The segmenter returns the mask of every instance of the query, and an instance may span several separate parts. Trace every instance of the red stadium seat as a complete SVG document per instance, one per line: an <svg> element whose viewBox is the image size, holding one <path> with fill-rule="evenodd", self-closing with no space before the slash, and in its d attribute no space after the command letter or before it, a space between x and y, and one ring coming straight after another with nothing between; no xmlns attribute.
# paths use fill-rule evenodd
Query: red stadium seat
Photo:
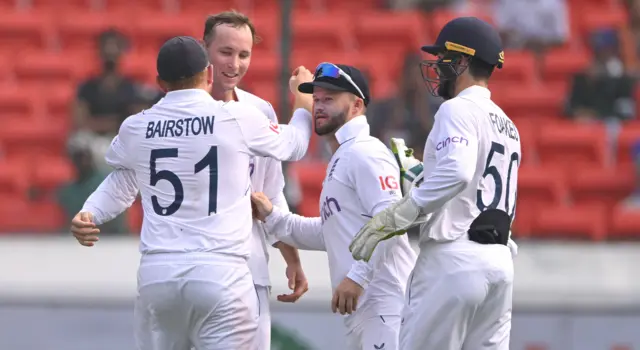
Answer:
<svg viewBox="0 0 640 350"><path fill-rule="evenodd" d="M536 238L586 239L590 240L599 241L603 240L606 235L608 227L607 209L603 206L577 206L562 205L560 206L546 206L538 209L537 213L537 217L533 225L533 229Z"/></svg>
<svg viewBox="0 0 640 350"><path fill-rule="evenodd" d="M113 29L125 32L130 24L126 17L113 15L102 12L71 12L63 16L58 17L55 22L59 36L59 43L63 50L78 51L96 56L93 60L97 60L98 38L101 33L109 29Z"/></svg>
<svg viewBox="0 0 640 350"><path fill-rule="evenodd" d="M536 60L532 52L526 51L507 50L505 53L505 62L502 69L496 69L492 75L491 80L491 84L508 84L529 85L536 79Z"/></svg>
<svg viewBox="0 0 640 350"><path fill-rule="evenodd" d="M632 155L633 148L636 143L640 146L640 122L635 121L624 124L618 137L617 158L618 163L625 165L631 165L633 161L633 153Z"/></svg>
<svg viewBox="0 0 640 350"><path fill-rule="evenodd" d="M44 118L48 121L68 127L71 123L73 116L72 106L76 93L76 89L74 86L65 85L61 86L58 86L54 89L50 89L40 95L43 101L46 112L46 115L40 116Z"/></svg>
<svg viewBox="0 0 640 350"><path fill-rule="evenodd" d="M5 233L14 233L29 232L31 229L31 222L34 221L35 215L34 217L24 214L29 213L30 207L28 202L24 196L12 197L6 196L0 203L0 232Z"/></svg>
<svg viewBox="0 0 640 350"><path fill-rule="evenodd" d="M42 12L55 13L59 14L62 13L67 13L67 11L87 11L92 9L92 0L67 0L63 1L55 0L30 0L31 10L38 12Z"/></svg>
<svg viewBox="0 0 640 350"><path fill-rule="evenodd" d="M521 144L521 164L528 165L537 164L539 159L537 149L537 137L539 130L539 125L540 123L533 120L524 119L522 120L515 120L513 121L516 126L517 127Z"/></svg>
<svg viewBox="0 0 640 350"><path fill-rule="evenodd" d="M18 12L0 12L0 50L15 55L23 51L47 49L50 45L52 32L50 16L47 14L41 14Z"/></svg>
<svg viewBox="0 0 640 350"><path fill-rule="evenodd" d="M26 196L30 183L30 175L28 165L28 163L21 161L2 160L0 163L0 194L2 198L9 197L19 197Z"/></svg>
<svg viewBox="0 0 640 350"><path fill-rule="evenodd" d="M25 225L30 233L52 233L67 229L68 225L67 218L63 211L53 198L50 199L29 203L30 216L31 215L38 220L28 220Z"/></svg>
<svg viewBox="0 0 640 350"><path fill-rule="evenodd" d="M609 238L618 239L640 239L640 206L636 207L629 206L623 203L616 206L612 212L611 220L611 224L609 232Z"/></svg>
<svg viewBox="0 0 640 350"><path fill-rule="evenodd" d="M526 118L535 121L539 121L543 119L549 120L561 114L566 93L564 85L535 85L537 84L523 86L519 84L512 85L503 84L505 85L490 85L492 89L492 98L505 112L510 118L517 119L522 119Z"/></svg>
<svg viewBox="0 0 640 350"><path fill-rule="evenodd" d="M59 157L53 157L37 158L37 166L33 168L33 176L32 185L40 190L51 191L68 182L72 181L76 177L75 169L68 158L63 156Z"/></svg>
<svg viewBox="0 0 640 350"><path fill-rule="evenodd" d="M5 121L13 119L23 120L34 115L37 109L36 106L36 96L34 95L32 90L19 88L14 85L0 86L0 118Z"/></svg>
<svg viewBox="0 0 640 350"><path fill-rule="evenodd" d="M271 81L251 81L242 87L252 93L269 102L274 108L277 114L279 113L280 101L279 84L277 80ZM280 118L284 118L283 116L279 116ZM290 116L286 117L289 118Z"/></svg>
<svg viewBox="0 0 640 350"><path fill-rule="evenodd" d="M326 173L327 164L324 162L320 162L304 161L304 162L291 163L289 170L294 173L300 184L304 195L299 208L300 215L315 217L319 215L319 198L322 188L322 183Z"/></svg>
<svg viewBox="0 0 640 350"><path fill-rule="evenodd" d="M135 235L139 235L141 231L143 219L143 209L140 200L136 200L130 208L126 211L128 227L131 233Z"/></svg>
<svg viewBox="0 0 640 350"><path fill-rule="evenodd" d="M76 61L72 59L67 55L62 53L56 53L38 52L23 55L16 61L14 70L17 78L21 83L36 86L49 87L53 85L72 85L76 80Z"/></svg>
<svg viewBox="0 0 640 350"><path fill-rule="evenodd" d="M602 29L621 29L628 25L628 14L622 6L611 7L606 4L604 6L595 4L595 6L591 5L576 7L580 14L579 19L580 33L583 38L587 38L590 32Z"/></svg>
<svg viewBox="0 0 640 350"><path fill-rule="evenodd" d="M542 125L538 137L538 149L540 154L540 158L543 163L561 165L568 169L577 169L577 167L587 165L595 167L604 167L607 159L607 150L606 135L604 127L599 124L582 124L564 123L559 123Z"/></svg>
<svg viewBox="0 0 640 350"><path fill-rule="evenodd" d="M21 157L34 158L40 156L56 156L61 155L65 151L66 137L66 131L64 126L54 124L36 123L32 123L27 119L22 121L14 121L10 123L5 123L4 127L0 130L0 142L3 146L9 157Z"/></svg>
<svg viewBox="0 0 640 350"><path fill-rule="evenodd" d="M428 28L424 25L421 13L417 12L398 12L390 13L386 11L368 13L357 21L355 23L355 37L359 48L385 53L392 52L397 55L402 55L406 52L417 52L422 44L423 45L431 39L428 35Z"/></svg>
<svg viewBox="0 0 640 350"><path fill-rule="evenodd" d="M142 16L135 21L130 30L134 50L142 52L147 52L156 55L160 47L169 39L175 36L184 35L193 36L199 39L202 35L202 23L190 16L171 14L156 14L152 16Z"/></svg>
<svg viewBox="0 0 640 350"><path fill-rule="evenodd" d="M493 24L493 17L489 13L476 11L456 12L448 11L437 11L432 14L429 20L432 26L431 29L431 33L439 33L442 28L450 21L455 18L463 16L472 16L477 17L489 23Z"/></svg>
<svg viewBox="0 0 640 350"><path fill-rule="evenodd" d="M626 197L633 191L637 181L634 169L624 168L583 167L571 172L571 176L567 176L570 195L575 203L588 204L604 204L608 207L612 207L618 202Z"/></svg>
<svg viewBox="0 0 640 350"><path fill-rule="evenodd" d="M205 14L213 14L217 13L231 9L235 9L243 11L246 10L239 6L239 1L231 0L218 0L214 1L208 0L179 0L177 1L180 12L190 14L196 14L200 15Z"/></svg>
<svg viewBox="0 0 640 350"><path fill-rule="evenodd" d="M293 52L291 59L292 67L294 68L303 65L313 73L314 73L315 69L320 63L327 62L338 64L345 64L359 66L361 59L360 55L350 53L340 50L331 51L327 50L322 55L318 55L317 53L306 51Z"/></svg>
<svg viewBox="0 0 640 350"><path fill-rule="evenodd" d="M148 14L160 13L172 10L171 5L174 1L160 0L138 0L134 1L126 0L106 0L104 4L103 10L118 14L126 13L124 14L130 14L134 13L139 14L141 13ZM210 2L213 3L219 2L219 0Z"/></svg>
<svg viewBox="0 0 640 350"><path fill-rule="evenodd" d="M318 53L318 47L324 50L332 51L349 50L353 45L353 40L351 27L352 23L346 15L317 16L312 14L306 15L295 16L292 20L293 49L302 51Z"/></svg>
<svg viewBox="0 0 640 350"><path fill-rule="evenodd" d="M156 56L150 52L144 52L140 53L136 53L125 55L122 61L121 70L124 75L138 82L155 85L156 83L157 72L155 64L152 63L156 61L157 54Z"/></svg>
<svg viewBox="0 0 640 350"><path fill-rule="evenodd" d="M591 61L591 55L589 51L575 48L560 48L558 49L552 49L546 53L542 62L542 75L546 82L553 82L557 81L566 82L570 82L573 75L586 69L589 65ZM563 99L566 96L562 95Z"/></svg>
<svg viewBox="0 0 640 350"><path fill-rule="evenodd" d="M278 55L264 55L261 57L253 59L252 60L250 67L243 80L243 82L249 85L253 82L260 83L272 83L279 81L280 77L280 69L281 61Z"/></svg>

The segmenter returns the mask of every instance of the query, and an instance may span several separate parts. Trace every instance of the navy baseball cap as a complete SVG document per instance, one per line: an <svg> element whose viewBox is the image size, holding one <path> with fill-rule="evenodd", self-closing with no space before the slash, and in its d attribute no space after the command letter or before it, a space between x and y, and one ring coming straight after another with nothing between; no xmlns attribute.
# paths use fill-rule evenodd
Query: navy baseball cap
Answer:
<svg viewBox="0 0 640 350"><path fill-rule="evenodd" d="M168 40L162 46L159 51L157 59L157 70L159 78L164 81L172 82L192 77L201 72L209 65L209 58L206 50L197 39L187 36L179 36Z"/></svg>
<svg viewBox="0 0 640 350"><path fill-rule="evenodd" d="M497 31L488 23L476 17L460 17L452 20L445 25L440 32L434 45L426 46L421 47L422 51L435 55L448 51L459 52L477 58L486 63L501 68L504 62L504 53L501 39Z"/></svg>
<svg viewBox="0 0 640 350"><path fill-rule="evenodd" d="M316 69L313 82L303 83L299 85L298 90L303 93L312 94L315 86L321 87L329 90L349 92L363 99L366 107L370 101L370 93L367 80L362 72L358 69L352 66L341 64L335 64L326 62L320 64Z"/></svg>

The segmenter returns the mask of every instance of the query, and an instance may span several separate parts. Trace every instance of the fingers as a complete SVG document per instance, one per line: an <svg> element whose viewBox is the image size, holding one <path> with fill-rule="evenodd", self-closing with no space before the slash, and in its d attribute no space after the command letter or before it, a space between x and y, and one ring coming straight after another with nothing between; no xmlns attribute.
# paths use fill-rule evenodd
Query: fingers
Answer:
<svg viewBox="0 0 640 350"><path fill-rule="evenodd" d="M93 221L93 215L87 212L83 212L77 214L72 220L70 230L73 235L80 244L84 246L90 247L94 246L95 242L99 241L98 235L100 232Z"/></svg>
<svg viewBox="0 0 640 350"><path fill-rule="evenodd" d="M338 293L337 289L333 296L331 304L332 312L335 313L338 311L339 295L339 291Z"/></svg>

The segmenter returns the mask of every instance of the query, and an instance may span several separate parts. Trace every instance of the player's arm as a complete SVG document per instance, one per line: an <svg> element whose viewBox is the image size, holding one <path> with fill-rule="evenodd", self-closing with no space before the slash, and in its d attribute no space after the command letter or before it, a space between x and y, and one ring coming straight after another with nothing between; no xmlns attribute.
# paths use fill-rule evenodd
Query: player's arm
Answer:
<svg viewBox="0 0 640 350"><path fill-rule="evenodd" d="M310 250L326 251L324 240L321 229L322 222L320 217L310 218L287 212L281 211L278 207L274 206L264 193L257 193L251 195L252 204L255 216L264 222L268 233L274 233L277 240L288 244L299 249Z"/></svg>
<svg viewBox="0 0 640 350"><path fill-rule="evenodd" d="M361 145L354 146L357 153L353 153L349 160L350 164L350 179L355 188L360 204L365 211L362 215L368 217L372 217L389 206L402 198L399 183L400 170L392 154L381 149L369 150L364 148L360 149ZM399 242L400 236L381 242L375 251L372 258L369 262L357 261L353 264L347 276L365 289L373 276L373 267L385 257L389 249Z"/></svg>
<svg viewBox="0 0 640 350"><path fill-rule="evenodd" d="M224 106L235 118L238 124L248 149L254 155L274 158L280 160L293 161L300 160L306 153L312 130L311 119L311 114L305 109L300 108L295 111L288 125L278 124L269 120L262 112L253 106L239 103L229 103Z"/></svg>
<svg viewBox="0 0 640 350"><path fill-rule="evenodd" d="M94 192L87 199L81 211L91 213L96 224L100 225L113 219L122 213L133 204L136 198L138 191L137 183L134 171L126 169L116 169L108 175Z"/></svg>
<svg viewBox="0 0 640 350"><path fill-rule="evenodd" d="M429 214L434 212L458 194L463 191L472 180L478 160L478 138L476 121L470 113L458 106L449 103L443 105L436 115L434 129L436 133L433 139L437 145L435 150L436 164L434 168L429 174L425 174L423 183L411 191L411 198L421 209L423 214Z"/></svg>

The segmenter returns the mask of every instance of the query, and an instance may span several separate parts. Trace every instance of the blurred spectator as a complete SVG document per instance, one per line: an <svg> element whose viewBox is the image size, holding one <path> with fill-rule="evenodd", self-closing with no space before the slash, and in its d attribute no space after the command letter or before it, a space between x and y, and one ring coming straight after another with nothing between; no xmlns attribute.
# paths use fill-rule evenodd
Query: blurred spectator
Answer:
<svg viewBox="0 0 640 350"><path fill-rule="evenodd" d="M392 9L398 10L417 9L428 12L436 10L442 8L448 7L456 3L460 2L460 0L387 0L388 7Z"/></svg>
<svg viewBox="0 0 640 350"><path fill-rule="evenodd" d="M494 0L494 6L495 22L503 38L503 43L506 48L526 48L539 51L549 46L561 44L567 41L569 33L569 20L565 0Z"/></svg>
<svg viewBox="0 0 640 350"><path fill-rule="evenodd" d="M415 54L410 54L405 59L404 65L398 86L398 93L390 98L372 103L367 112L372 134L387 143L391 137L404 138L408 146L415 149L417 157L421 158L424 144L433 124L433 117L441 102L440 98L433 97L424 87L424 83L420 69L421 56Z"/></svg>
<svg viewBox="0 0 640 350"><path fill-rule="evenodd" d="M633 99L634 80L625 73L625 68L619 53L619 44L617 33L613 30L602 30L592 34L591 46L594 53L594 60L589 68L584 72L579 73L574 76L567 107L567 114L578 121L611 120L624 120L633 118L635 111L635 103Z"/></svg>
<svg viewBox="0 0 640 350"><path fill-rule="evenodd" d="M89 79L79 86L75 106L75 120L77 128L88 130L101 135L115 135L118 131L121 122L129 115L139 111L136 85L134 81L123 76L118 70L122 55L129 44L120 33L111 30L102 33L98 38L99 54L102 66L100 75Z"/></svg>
<svg viewBox="0 0 640 350"><path fill-rule="evenodd" d="M76 170L76 178L73 182L62 185L58 190L57 197L58 203L65 213L68 223L82 208L85 201L97 188L106 176L106 173L102 172L97 168L93 159L93 153L91 149L91 144L93 140L92 134L87 132L79 132L70 138L68 145L68 154L72 161ZM124 233L128 232L126 224L126 216L123 214L113 220L100 226L101 232L110 234L117 233Z"/></svg>

